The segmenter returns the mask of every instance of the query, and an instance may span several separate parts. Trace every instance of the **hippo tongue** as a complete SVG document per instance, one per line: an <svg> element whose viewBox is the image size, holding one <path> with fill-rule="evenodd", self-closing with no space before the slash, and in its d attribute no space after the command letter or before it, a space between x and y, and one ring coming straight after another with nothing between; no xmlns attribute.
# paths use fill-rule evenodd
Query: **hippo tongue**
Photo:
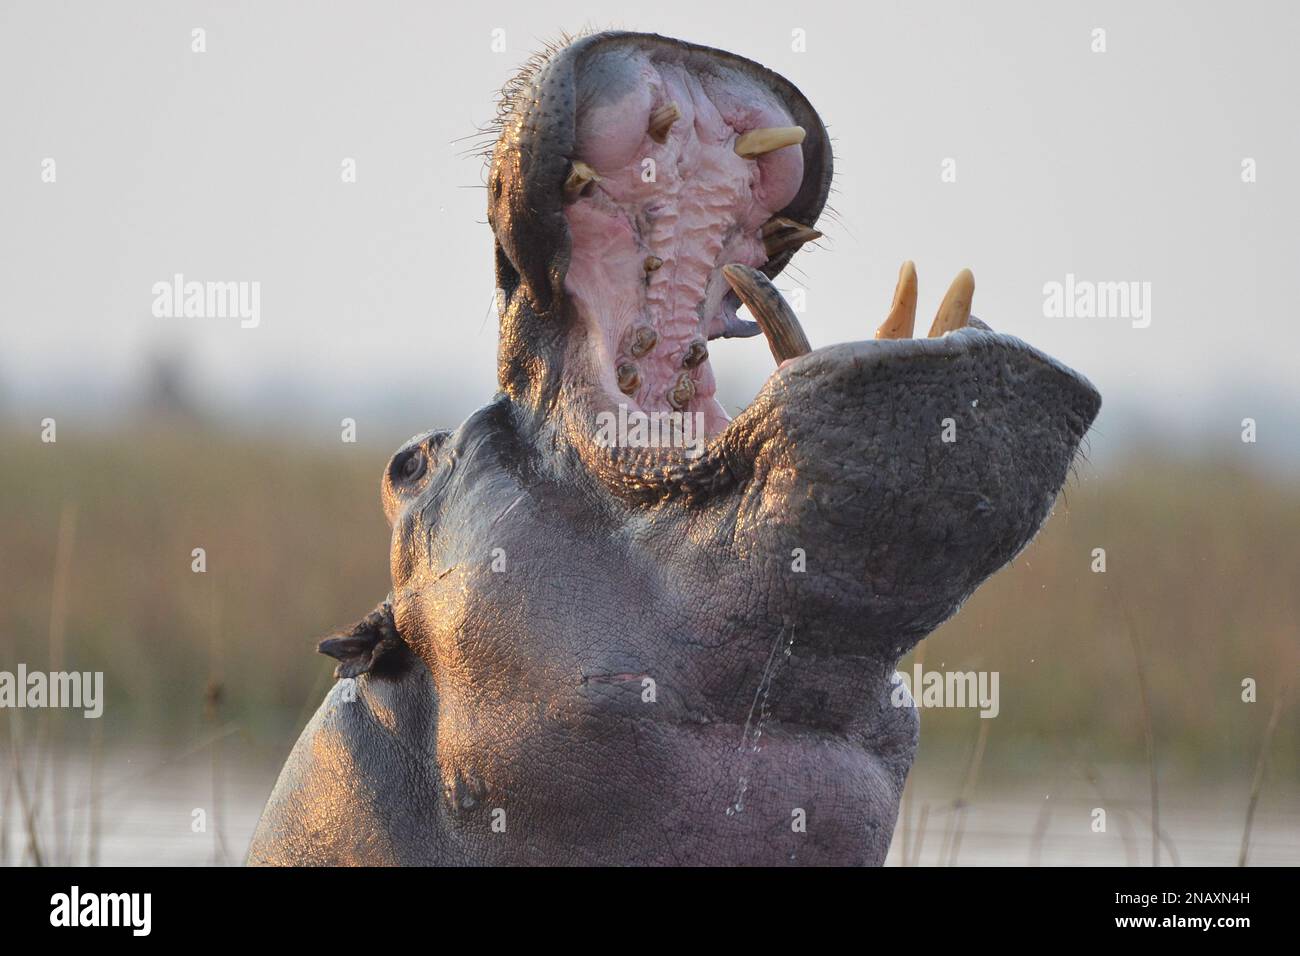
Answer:
<svg viewBox="0 0 1300 956"><path fill-rule="evenodd" d="M754 267L821 234L777 214L797 195L804 180L803 131L776 95L757 80L737 71L696 69L684 62L658 59L649 52L618 50L594 57L583 76L627 78L627 82L589 89L590 103L577 116L575 155L566 181L564 214L573 243L564 288L574 305L605 397L598 405L624 404L641 412L692 412L701 414L706 435L721 432L729 418L715 398L715 382L708 355L708 340L751 332L735 317L735 300L721 270L732 262Z"/></svg>

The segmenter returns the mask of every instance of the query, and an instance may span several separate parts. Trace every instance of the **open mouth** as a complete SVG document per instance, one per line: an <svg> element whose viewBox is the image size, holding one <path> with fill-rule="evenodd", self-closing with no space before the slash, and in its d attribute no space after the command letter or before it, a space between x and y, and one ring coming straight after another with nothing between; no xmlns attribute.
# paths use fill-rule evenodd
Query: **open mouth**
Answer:
<svg viewBox="0 0 1300 956"><path fill-rule="evenodd" d="M607 86L587 106L579 99L574 152L564 184L565 216L573 242L564 284L588 339L606 396L641 413L674 412L702 414L706 435L716 435L729 421L717 398L708 344L717 339L758 334L759 327L736 316L744 294L724 272L729 267L772 267L779 258L822 234L780 213L799 194L806 173L802 145L808 135L773 91L741 71L692 63L689 57L656 57L651 50L617 49L596 55L587 65L588 74L625 81L612 94Z"/></svg>
<svg viewBox="0 0 1300 956"><path fill-rule="evenodd" d="M798 319L771 282L800 247L822 236L816 225L828 196L832 165L828 135L818 115L799 91L779 75L733 54L654 36L616 33L589 36L539 61L508 93L491 169L489 216L497 242L502 332L500 374L503 391L533 413L546 441L575 449L586 471L619 494L644 500L711 495L754 474L760 435L782 442L772 429L816 424L821 436L837 430L829 409L874 417L880 408L864 406L868 394L887 404L899 443L913 454L933 415L967 419L990 442L1032 434L1037 425L1010 421L1048 407L1062 412L1052 434L1058 450L1077 440L1096 413L1097 397L1088 382L1010 336L995 335L970 315L975 280L964 269L951 284L925 340L914 339L918 276L910 262L903 264L892 304L873 341L813 351ZM755 400L733 422L718 401L710 353L723 339L764 334L778 366ZM598 418L624 411L650 416L687 416L708 445L697 458L673 447L612 447L594 440ZM834 374L834 361L881 364L878 378ZM822 383L791 374L811 352ZM845 436L846 448L857 447L859 437ZM754 321L736 314L743 303Z"/></svg>
<svg viewBox="0 0 1300 956"><path fill-rule="evenodd" d="M742 301L724 274L725 266L742 265L774 277L802 245L822 235L813 225L825 204L831 176L830 140L815 111L799 91L777 74L736 55L654 35L611 33L591 36L543 57L507 90L491 174L489 216L498 239L498 279L504 293L527 286L530 309L549 321L524 322L503 353L503 385L509 394L514 384L545 402L535 358L563 367L564 389L593 415L621 407L638 413L681 413L696 416L708 438L721 433L730 419L717 400L709 349L719 339L757 335L761 327L736 315ZM546 340L559 330L566 346L547 356ZM510 354L515 341L533 354Z"/></svg>
<svg viewBox="0 0 1300 956"><path fill-rule="evenodd" d="M645 414L695 414L707 439L721 434L731 420L717 400L709 345L719 339L765 334L778 365L812 351L794 312L768 279L793 252L822 233L785 213L804 188L806 173L822 175L805 163L803 146L809 134L770 85L742 70L650 48L616 47L591 55L582 74L599 78L585 97L580 86L575 115L574 148L562 186L564 215L572 245L563 284L582 330L600 394L597 410L620 406ZM893 306L876 337L905 338L912 336L917 298L916 272L909 261L901 271ZM966 326L975 283L967 270L956 278L930 331L932 337ZM756 321L741 320L736 311L742 302ZM813 136L825 136L818 123Z"/></svg>

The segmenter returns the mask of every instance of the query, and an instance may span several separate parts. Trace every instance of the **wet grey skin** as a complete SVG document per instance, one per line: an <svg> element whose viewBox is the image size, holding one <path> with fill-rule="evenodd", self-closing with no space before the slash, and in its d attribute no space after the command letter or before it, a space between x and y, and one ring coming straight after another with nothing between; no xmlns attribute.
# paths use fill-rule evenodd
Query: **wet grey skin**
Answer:
<svg viewBox="0 0 1300 956"><path fill-rule="evenodd" d="M648 311L627 358L608 316L581 313L582 286L569 281L582 202L606 202L617 183L609 169L573 178L590 117L650 75L687 77L686 85L736 90L739 102L775 101L804 134L801 178L778 214L783 235L812 236L831 181L831 153L821 120L791 83L738 56L655 36L600 33L551 52L510 89L487 183L500 309L499 393L457 428L417 437L398 451L383 473L382 506L392 528L390 597L350 630L322 642L340 677L290 753L248 852L251 864L759 864L882 864L891 841L901 792L919 740L915 710L890 704L899 658L954 613L978 586L1022 550L1047 518L1101 400L1087 380L1028 345L972 319L940 337L869 339L802 351L801 335L768 337L800 353L783 360L747 409L712 431L702 455L671 448L608 448L596 440L595 417L633 390L644 409L706 390L701 352L756 329L733 317L734 293L687 318ZM637 379L616 369L689 339L681 366L693 381L683 394L658 398L653 369ZM649 249L646 286L689 268L690 245ZM664 150L707 133L708 104L696 100L696 126L670 129ZM753 282L778 274L797 248L778 243ZM952 419L956 441L943 441L944 419ZM709 260L709 284L727 262ZM619 241L650 241L635 228Z"/></svg>

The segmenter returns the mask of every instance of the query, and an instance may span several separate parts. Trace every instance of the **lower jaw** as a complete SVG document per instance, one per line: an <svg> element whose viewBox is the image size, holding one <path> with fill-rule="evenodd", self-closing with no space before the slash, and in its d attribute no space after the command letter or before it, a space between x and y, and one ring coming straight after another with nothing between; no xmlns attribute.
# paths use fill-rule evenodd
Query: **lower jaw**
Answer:
<svg viewBox="0 0 1300 956"><path fill-rule="evenodd" d="M587 865L880 865L887 854L912 752L902 740L880 752L837 736L792 730L777 723L654 723L590 714L577 720L601 722L599 735L567 722L554 724L512 744L526 752L545 753L571 748L574 737L602 741L576 773L525 775L526 760L503 760L499 752L457 754L469 776L487 781L485 796L460 824L469 825L485 808L506 807L511 830L528 833L528 860L515 859L516 843L485 840L502 855L492 862L542 861Z"/></svg>
<svg viewBox="0 0 1300 956"><path fill-rule="evenodd" d="M789 737L773 726L753 740L753 729L729 724L691 727L655 725L621 733L614 727L602 739L604 748L618 747L636 760L612 775L607 760L583 774L535 780L500 781L509 797L510 826L527 828L530 846L541 858L590 865L880 865L887 854L907 769L859 746L826 737ZM496 805L490 791L484 805Z"/></svg>

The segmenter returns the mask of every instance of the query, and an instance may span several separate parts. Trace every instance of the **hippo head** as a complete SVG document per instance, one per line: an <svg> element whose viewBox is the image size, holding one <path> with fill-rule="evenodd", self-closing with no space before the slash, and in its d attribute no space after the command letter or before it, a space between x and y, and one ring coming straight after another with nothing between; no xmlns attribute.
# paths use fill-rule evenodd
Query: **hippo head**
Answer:
<svg viewBox="0 0 1300 956"><path fill-rule="evenodd" d="M403 647L427 666L435 696L438 818L465 858L480 862L882 862L918 734L914 710L897 705L895 664L913 645L954 613L975 588L1020 551L1046 519L1101 399L1086 380L1022 342L968 318L973 283L959 275L928 338L912 338L915 273L905 265L893 311L875 339L810 350L795 317L769 282L810 238L831 184L831 145L819 116L790 82L739 56L652 35L608 33L586 37L536 60L506 92L487 185L500 309L499 395L455 430L431 432L401 447L383 474L383 506L393 529L391 621ZM717 401L709 351L762 330L777 363L755 400L732 420ZM736 316L742 302L758 323Z"/></svg>

